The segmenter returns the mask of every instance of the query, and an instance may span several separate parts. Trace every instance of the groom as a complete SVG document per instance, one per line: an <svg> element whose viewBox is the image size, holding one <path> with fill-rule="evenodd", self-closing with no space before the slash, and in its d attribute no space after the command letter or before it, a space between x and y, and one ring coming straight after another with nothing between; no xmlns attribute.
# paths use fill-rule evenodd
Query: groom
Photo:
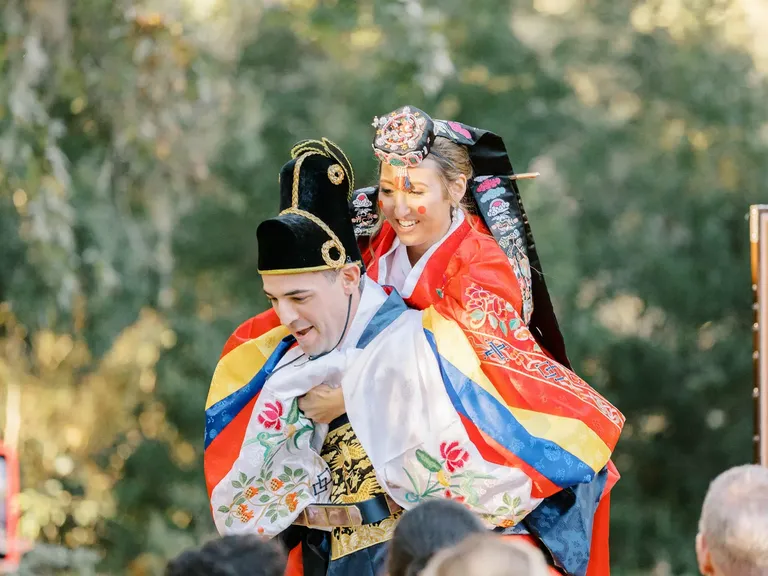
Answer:
<svg viewBox="0 0 768 576"><path fill-rule="evenodd" d="M272 310L245 323L229 340L214 375L206 411L205 472L216 526L221 534L254 533L280 537L292 551L290 567L307 575L376 574L381 567L399 514L424 500L439 497L458 500L482 517L489 528L516 525L542 502L532 495L532 479L522 470L486 456L489 443L509 451L522 450L535 462L562 448L550 441L546 445L518 425L507 407L484 391L474 351L457 326L433 313L408 310L399 295L361 277L361 259L346 204L354 189L353 172L343 152L326 139L298 143L280 174L281 214L258 225L258 266ZM341 391L347 412L326 426L310 419L300 410L299 399L321 383ZM560 471L566 478L594 478L604 463L593 471L574 461Z"/></svg>

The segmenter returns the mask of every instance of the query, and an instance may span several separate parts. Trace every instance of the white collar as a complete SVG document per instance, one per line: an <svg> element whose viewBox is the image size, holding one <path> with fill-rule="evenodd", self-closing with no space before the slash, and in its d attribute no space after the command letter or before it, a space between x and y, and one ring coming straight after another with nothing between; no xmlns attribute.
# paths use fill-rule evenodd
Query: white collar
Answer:
<svg viewBox="0 0 768 576"><path fill-rule="evenodd" d="M452 220L451 225L446 233L439 241L434 244L423 254L412 268L408 275L400 292L404 298L410 297L429 259L437 250L444 241L465 221L464 211L458 208ZM382 285L387 283L387 276L391 267L389 256L402 246L404 247L396 235L392 245L388 251L379 258L379 281Z"/></svg>
<svg viewBox="0 0 768 576"><path fill-rule="evenodd" d="M341 344L340 349L356 346L363 332L376 313L387 299L387 294L380 285L369 278L365 278L361 296L357 311Z"/></svg>

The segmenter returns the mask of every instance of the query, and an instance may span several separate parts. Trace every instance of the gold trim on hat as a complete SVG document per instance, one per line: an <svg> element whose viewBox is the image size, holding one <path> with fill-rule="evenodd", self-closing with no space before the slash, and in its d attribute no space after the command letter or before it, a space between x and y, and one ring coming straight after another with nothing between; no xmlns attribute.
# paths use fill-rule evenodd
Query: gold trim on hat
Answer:
<svg viewBox="0 0 768 576"><path fill-rule="evenodd" d="M307 211L296 208L290 208L280 212L280 215L293 214L303 217L311 221L320 227L331 239L323 244L321 249L323 260L330 268L339 269L345 265L346 257L346 252L343 245L331 228L326 225L321 219ZM335 247L339 253L339 258L333 259L330 255L330 250ZM299 160L301 161L306 156L302 156Z"/></svg>
<svg viewBox="0 0 768 576"><path fill-rule="evenodd" d="M335 185L341 184L344 180L345 175L342 166L338 164L332 164L328 169L327 174L330 181Z"/></svg>
<svg viewBox="0 0 768 576"><path fill-rule="evenodd" d="M322 244L321 255L328 269L338 270L346 264L347 256L344 246L332 229L317 216L305 210L299 209L299 188L301 167L305 159L314 155L319 155L341 161L328 146L329 143L338 149L336 145L324 138L323 141L308 140L296 145L291 151L291 156L296 159L293 170L292 195L291 208L281 211L279 215L293 214L307 219L317 225L329 236L330 240ZM337 185L343 182L345 172L342 166L337 163L329 167L327 174L332 183ZM296 273L303 272L316 271L327 268L312 267L307 269L296 270ZM351 191L354 185L354 175L350 174L348 180ZM335 248L340 255L335 259L331 256L330 251ZM259 272L276 274L286 272L282 271ZM344 152L339 149L340 152L348 162ZM321 149L316 148L319 144Z"/></svg>
<svg viewBox="0 0 768 576"><path fill-rule="evenodd" d="M256 270L261 275L286 275L334 270L338 270L340 268L333 268L327 265L318 265L320 266L298 268L267 270ZM357 265L359 268L362 264L360 260L357 261L349 262L349 264Z"/></svg>
<svg viewBox="0 0 768 576"><path fill-rule="evenodd" d="M257 270L258 273L262 275L281 275L305 273L331 270L331 267L327 265L321 265L317 266L300 268L280 269L272 270Z"/></svg>
<svg viewBox="0 0 768 576"><path fill-rule="evenodd" d="M347 200L351 199L355 191L354 185L355 181L355 176L353 167L346 154L339 146L326 138L322 138L322 140L307 139L294 146L291 150L291 157L295 158L307 152L319 153L327 157L331 157L337 160L342 166L345 162L349 169L348 179L349 181ZM337 149L341 158L333 151ZM320 147L324 152L319 151L316 147ZM333 145L333 150L328 146Z"/></svg>
<svg viewBox="0 0 768 576"><path fill-rule="evenodd" d="M299 195L300 169L303 162L307 157L314 155L320 155L320 152L311 150L304 153L298 158L294 166L293 172L292 193L292 209L298 209Z"/></svg>

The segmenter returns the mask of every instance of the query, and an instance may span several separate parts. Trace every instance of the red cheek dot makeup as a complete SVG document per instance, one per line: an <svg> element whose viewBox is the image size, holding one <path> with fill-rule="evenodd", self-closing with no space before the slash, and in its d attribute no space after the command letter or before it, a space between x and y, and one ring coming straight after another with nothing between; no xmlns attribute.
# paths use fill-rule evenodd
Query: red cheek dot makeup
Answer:
<svg viewBox="0 0 768 576"><path fill-rule="evenodd" d="M383 208L383 201L381 200L379 200L378 203L379 208Z"/></svg>
<svg viewBox="0 0 768 576"><path fill-rule="evenodd" d="M426 207L422 206L419 206L417 210L419 214L423 214L422 215L426 213Z"/></svg>

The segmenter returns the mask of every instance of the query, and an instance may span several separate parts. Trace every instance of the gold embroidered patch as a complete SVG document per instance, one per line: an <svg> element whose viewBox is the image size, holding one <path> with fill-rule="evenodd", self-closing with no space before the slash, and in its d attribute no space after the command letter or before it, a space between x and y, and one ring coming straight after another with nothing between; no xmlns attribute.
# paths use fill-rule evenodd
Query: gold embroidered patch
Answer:
<svg viewBox="0 0 768 576"><path fill-rule="evenodd" d="M400 511L394 515L378 523L351 528L337 528L333 530L331 537L331 559L334 560L374 545L389 541L393 538L394 531L402 511Z"/></svg>
<svg viewBox="0 0 768 576"><path fill-rule="evenodd" d="M351 426L347 423L329 432L322 449L321 455L331 469L332 485L330 502L334 504L351 504L368 500L380 494L385 493L377 481L373 467ZM353 527L334 528L331 537L331 559L334 560L365 548L387 541L392 538L397 521L402 512L399 512L378 523Z"/></svg>
<svg viewBox="0 0 768 576"><path fill-rule="evenodd" d="M341 184L344 180L344 172L342 168L339 164L332 164L328 169L327 174L330 181L335 185Z"/></svg>

